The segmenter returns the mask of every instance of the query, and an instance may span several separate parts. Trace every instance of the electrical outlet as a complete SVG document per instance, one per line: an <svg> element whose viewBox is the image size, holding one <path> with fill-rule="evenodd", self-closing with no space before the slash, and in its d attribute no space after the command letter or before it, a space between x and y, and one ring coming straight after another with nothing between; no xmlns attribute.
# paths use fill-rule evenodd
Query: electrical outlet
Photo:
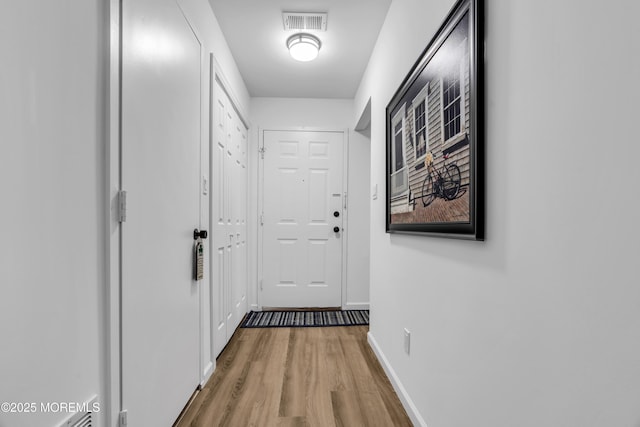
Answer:
<svg viewBox="0 0 640 427"><path fill-rule="evenodd" d="M404 349L406 354L409 355L410 353L410 345L411 333L408 329L404 328Z"/></svg>

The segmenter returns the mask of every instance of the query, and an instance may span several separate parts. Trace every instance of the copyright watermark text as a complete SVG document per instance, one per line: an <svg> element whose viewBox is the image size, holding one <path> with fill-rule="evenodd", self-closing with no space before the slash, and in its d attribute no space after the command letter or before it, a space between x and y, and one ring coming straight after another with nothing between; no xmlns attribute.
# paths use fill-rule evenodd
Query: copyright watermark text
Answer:
<svg viewBox="0 0 640 427"><path fill-rule="evenodd" d="M99 402L95 402L89 403L85 402L81 403L77 402L2 402L0 405L0 413L65 413L88 412L100 412L100 406Z"/></svg>

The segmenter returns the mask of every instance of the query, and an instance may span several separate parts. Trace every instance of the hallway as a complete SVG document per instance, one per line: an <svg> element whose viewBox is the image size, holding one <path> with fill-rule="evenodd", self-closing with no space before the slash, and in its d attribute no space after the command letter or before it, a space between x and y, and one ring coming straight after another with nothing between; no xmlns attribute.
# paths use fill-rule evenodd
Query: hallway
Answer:
<svg viewBox="0 0 640 427"><path fill-rule="evenodd" d="M386 108L445 20L456 0L67 0L63 2L7 1L0 17L0 317L0 427L67 427L72 420L88 416L99 427L166 427L174 421L197 386L204 387L184 421L189 425L270 418L277 423L394 423L424 427L565 427L640 426L640 288L638 280L640 197L632 195L640 177L637 117L639 101L640 2L484 0L480 42L484 52L482 118L485 242L386 232L391 130ZM370 329L238 331L221 357L216 359L245 312L263 309L264 135L268 131L340 132L343 136L343 186L318 205L331 222L321 240L340 239L339 309L370 309ZM397 158L419 163L417 130L428 136L425 145L442 136L444 78L436 73L398 116ZM326 31L315 33L323 45L315 62L293 62L282 15L302 4L308 12L328 12ZM464 211L478 201L468 193L399 215L398 220L439 220L444 206ZM296 148L284 142L280 154L294 156ZM314 157L328 152L315 140ZM134 19L123 8L140 7ZM422 102L427 120L418 125ZM283 273L282 285L296 284Z"/></svg>

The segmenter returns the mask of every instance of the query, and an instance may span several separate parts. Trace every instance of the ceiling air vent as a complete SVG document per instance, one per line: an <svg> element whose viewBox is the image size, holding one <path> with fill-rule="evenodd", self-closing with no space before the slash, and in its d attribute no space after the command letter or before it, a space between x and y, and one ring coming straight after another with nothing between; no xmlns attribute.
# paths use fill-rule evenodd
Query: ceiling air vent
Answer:
<svg viewBox="0 0 640 427"><path fill-rule="evenodd" d="M326 31L327 23L327 13L307 13L287 12L283 12L283 21L285 30L293 30L297 31L302 30Z"/></svg>

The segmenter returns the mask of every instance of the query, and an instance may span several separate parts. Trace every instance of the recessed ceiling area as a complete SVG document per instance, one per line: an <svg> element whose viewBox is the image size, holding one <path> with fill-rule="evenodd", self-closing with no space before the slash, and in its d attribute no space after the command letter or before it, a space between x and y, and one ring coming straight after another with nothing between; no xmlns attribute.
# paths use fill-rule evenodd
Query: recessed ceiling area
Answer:
<svg viewBox="0 0 640 427"><path fill-rule="evenodd" d="M335 98L353 98L356 92L392 0L209 0L249 92L252 97ZM287 39L296 32L284 29L282 12L318 12L327 13L327 31L304 31L317 36L321 41L322 45L318 58L309 62L300 62L292 59L286 46Z"/></svg>

